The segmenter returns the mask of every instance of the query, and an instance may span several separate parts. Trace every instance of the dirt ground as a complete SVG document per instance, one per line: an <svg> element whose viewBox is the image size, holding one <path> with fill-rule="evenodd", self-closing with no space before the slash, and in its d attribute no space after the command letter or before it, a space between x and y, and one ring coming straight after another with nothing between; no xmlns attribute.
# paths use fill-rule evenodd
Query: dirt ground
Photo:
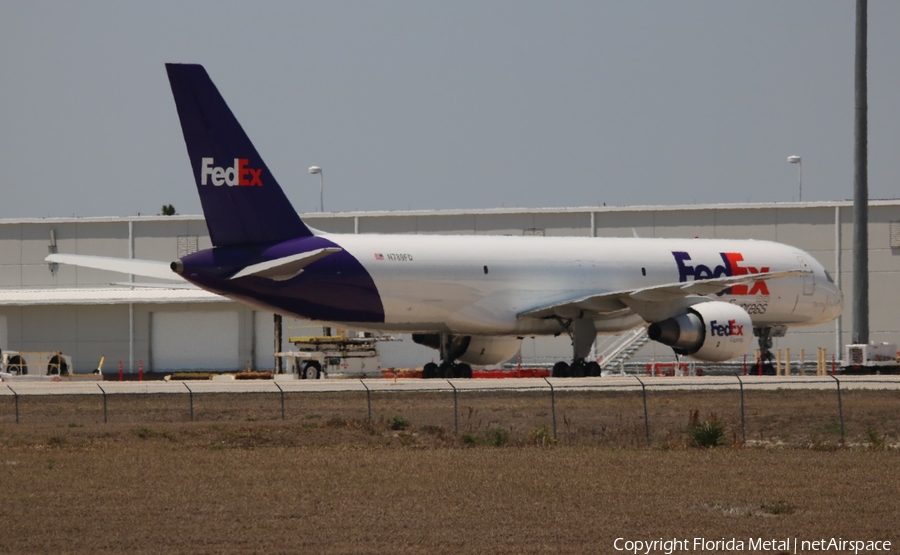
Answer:
<svg viewBox="0 0 900 555"><path fill-rule="evenodd" d="M286 397L283 421L280 398L272 395L195 395L193 423L188 396L126 396L108 398L105 424L101 397L20 398L18 425L9 400L0 405L0 553L615 553L614 540L766 538L890 540L898 545L900 400L894 392L851 392L843 397L845 441L841 447L840 420L833 392L749 392L745 399L746 442L742 442L740 400L736 392L656 392L648 397L649 449L641 394L573 392L556 396L554 408L547 394L497 393L459 395L456 423L452 394L373 394L371 422L365 394L300 394ZM726 429L725 445L712 449L695 448L686 430L691 412L721 421ZM558 441L553 440L552 409L556 408Z"/></svg>

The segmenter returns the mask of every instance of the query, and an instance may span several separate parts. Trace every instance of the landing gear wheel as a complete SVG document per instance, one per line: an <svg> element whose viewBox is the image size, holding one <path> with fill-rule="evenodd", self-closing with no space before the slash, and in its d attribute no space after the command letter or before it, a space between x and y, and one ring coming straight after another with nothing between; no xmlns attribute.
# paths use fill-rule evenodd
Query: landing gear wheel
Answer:
<svg viewBox="0 0 900 555"><path fill-rule="evenodd" d="M303 371L302 375L303 379L313 380L317 379L320 375L321 371L321 367L318 362L313 361L306 363L303 367Z"/></svg>
<svg viewBox="0 0 900 555"><path fill-rule="evenodd" d="M463 378L472 378L472 369L470 365L463 363L458 363L457 366L459 370L458 373L458 377Z"/></svg>
<svg viewBox="0 0 900 555"><path fill-rule="evenodd" d="M570 367L570 376L576 378L585 377L586 373L585 370L586 370L584 361L578 360L580 361L574 361Z"/></svg>
<svg viewBox="0 0 900 555"><path fill-rule="evenodd" d="M446 379L453 377L453 364L445 362L442 362L438 368L438 377Z"/></svg>
<svg viewBox="0 0 900 555"><path fill-rule="evenodd" d="M563 361L558 361L553 367L551 373L551 377L557 377L561 378L570 376L570 369L569 364Z"/></svg>
<svg viewBox="0 0 900 555"><path fill-rule="evenodd" d="M438 369L438 365L433 362L428 362L430 363L425 364L423 368L423 372L422 377L424 379L432 379L436 377L436 373Z"/></svg>
<svg viewBox="0 0 900 555"><path fill-rule="evenodd" d="M590 361L586 365L585 375L591 377L601 377L601 369L599 364L595 361Z"/></svg>

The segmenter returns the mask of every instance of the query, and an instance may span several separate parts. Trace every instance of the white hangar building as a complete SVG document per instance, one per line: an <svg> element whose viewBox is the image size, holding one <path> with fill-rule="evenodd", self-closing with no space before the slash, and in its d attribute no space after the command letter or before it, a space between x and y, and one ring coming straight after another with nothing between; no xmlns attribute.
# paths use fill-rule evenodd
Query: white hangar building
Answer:
<svg viewBox="0 0 900 555"><path fill-rule="evenodd" d="M258 369L273 369L273 316L201 291L127 287L133 276L45 263L46 254L54 252L170 261L193 251L211 247L204 220L199 216L136 216L124 217L24 219L0 219L0 348L24 351L60 351L73 356L76 372L91 372L105 355L107 372L123 361L125 372L162 371L189 369L234 370L251 366ZM302 215L311 226L328 232L355 233L454 234L631 237L692 237L772 240L793 245L812 253L834 277L849 300L851 288L852 202L830 202L669 206L324 213ZM870 340L900 342L900 295L895 294L900 283L900 200L870 201L869 228ZM775 348L803 349L812 360L817 347L826 347L831 354L850 339L851 306L846 300L841 321L811 328L792 328L785 337L776 339ZM571 347L565 334L556 338L524 339L521 354L524 362L549 362L571 358ZM415 367L436 357L435 351L413 344L407 336L403 342L382 344L382 366ZM672 360L671 350L651 341L636 354L635 361ZM286 318L285 337L292 332Z"/></svg>

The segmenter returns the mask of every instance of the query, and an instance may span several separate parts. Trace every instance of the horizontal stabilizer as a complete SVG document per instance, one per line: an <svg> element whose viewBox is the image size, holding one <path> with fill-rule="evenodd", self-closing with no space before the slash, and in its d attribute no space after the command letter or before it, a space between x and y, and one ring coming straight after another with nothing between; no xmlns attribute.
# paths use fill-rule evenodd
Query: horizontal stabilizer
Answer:
<svg viewBox="0 0 900 555"><path fill-rule="evenodd" d="M180 283L162 283L140 282L115 282L110 285L138 288L141 289L175 289L200 290L200 288L188 282Z"/></svg>
<svg viewBox="0 0 900 555"><path fill-rule="evenodd" d="M44 259L49 262L123 273L159 279L178 281L184 281L182 277L172 271L169 262L148 260L128 259L84 255L62 254L51 254Z"/></svg>
<svg viewBox="0 0 900 555"><path fill-rule="evenodd" d="M269 279L275 281L284 281L299 275L305 267L314 262L342 250L336 247L328 247L251 265L244 268L233 276L232 280L250 276L254 276Z"/></svg>

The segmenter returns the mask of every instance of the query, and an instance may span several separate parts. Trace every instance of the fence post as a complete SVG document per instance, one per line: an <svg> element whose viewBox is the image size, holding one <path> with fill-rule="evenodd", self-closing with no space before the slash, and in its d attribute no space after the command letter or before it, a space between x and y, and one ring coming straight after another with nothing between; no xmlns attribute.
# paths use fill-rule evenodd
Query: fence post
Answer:
<svg viewBox="0 0 900 555"><path fill-rule="evenodd" d="M549 385L551 393L551 405L552 415L553 433L553 437L555 441L557 438L557 426L555 406L555 391L554 387L550 381L544 376L545 381Z"/></svg>
<svg viewBox="0 0 900 555"><path fill-rule="evenodd" d="M285 410L284 391L278 383L277 381L273 380L273 382L279 390L280 391L281 401L281 412L282 420L286 419L285 418Z"/></svg>
<svg viewBox="0 0 900 555"><path fill-rule="evenodd" d="M739 382L740 386L741 413L742 439L742 443L746 444L745 418L745 407L744 394L743 383L739 375L735 373L735 375Z"/></svg>
<svg viewBox="0 0 900 555"><path fill-rule="evenodd" d="M17 392L9 385L7 385L7 386L13 394L15 399L15 420L16 424L19 424L19 401Z"/></svg>
<svg viewBox="0 0 900 555"><path fill-rule="evenodd" d="M188 386L186 382L182 382L182 383L186 388L189 392L190 404L190 418L193 423L194 420L194 410L193 397L193 393L189 386Z"/></svg>
<svg viewBox="0 0 900 555"><path fill-rule="evenodd" d="M107 414L108 416L107 407L107 395L105 391L99 383L98 382L98 387L101 391L103 395L103 403L104 419L104 423L108 423L108 419Z"/></svg>
<svg viewBox="0 0 900 555"><path fill-rule="evenodd" d="M368 413L368 420L370 421L372 420L371 401L370 394L370 390L363 380L361 378L360 381L361 383L366 390L367 403Z"/></svg>
<svg viewBox="0 0 900 555"><path fill-rule="evenodd" d="M845 433L844 420L842 408L842 404L840 382L835 375L830 376L835 380L837 387L838 406L839 410L839 416L841 428L841 445L844 446L845 444Z"/></svg>
<svg viewBox="0 0 900 555"><path fill-rule="evenodd" d="M641 381L639 377L636 376L636 378L639 382L641 384L643 397L643 403L645 423L645 432L647 445L649 448L651 444L650 440L649 427L648 412L647 408L646 387L643 381Z"/></svg>
<svg viewBox="0 0 900 555"><path fill-rule="evenodd" d="M123 373L123 363L120 359L118 370L119 370L118 377L118 381L120 381L120 382L124 380Z"/></svg>
<svg viewBox="0 0 900 555"><path fill-rule="evenodd" d="M454 402L454 423L455 433L458 434L458 393L457 389L453 383L449 379L445 381L447 381L449 385L453 388Z"/></svg>

